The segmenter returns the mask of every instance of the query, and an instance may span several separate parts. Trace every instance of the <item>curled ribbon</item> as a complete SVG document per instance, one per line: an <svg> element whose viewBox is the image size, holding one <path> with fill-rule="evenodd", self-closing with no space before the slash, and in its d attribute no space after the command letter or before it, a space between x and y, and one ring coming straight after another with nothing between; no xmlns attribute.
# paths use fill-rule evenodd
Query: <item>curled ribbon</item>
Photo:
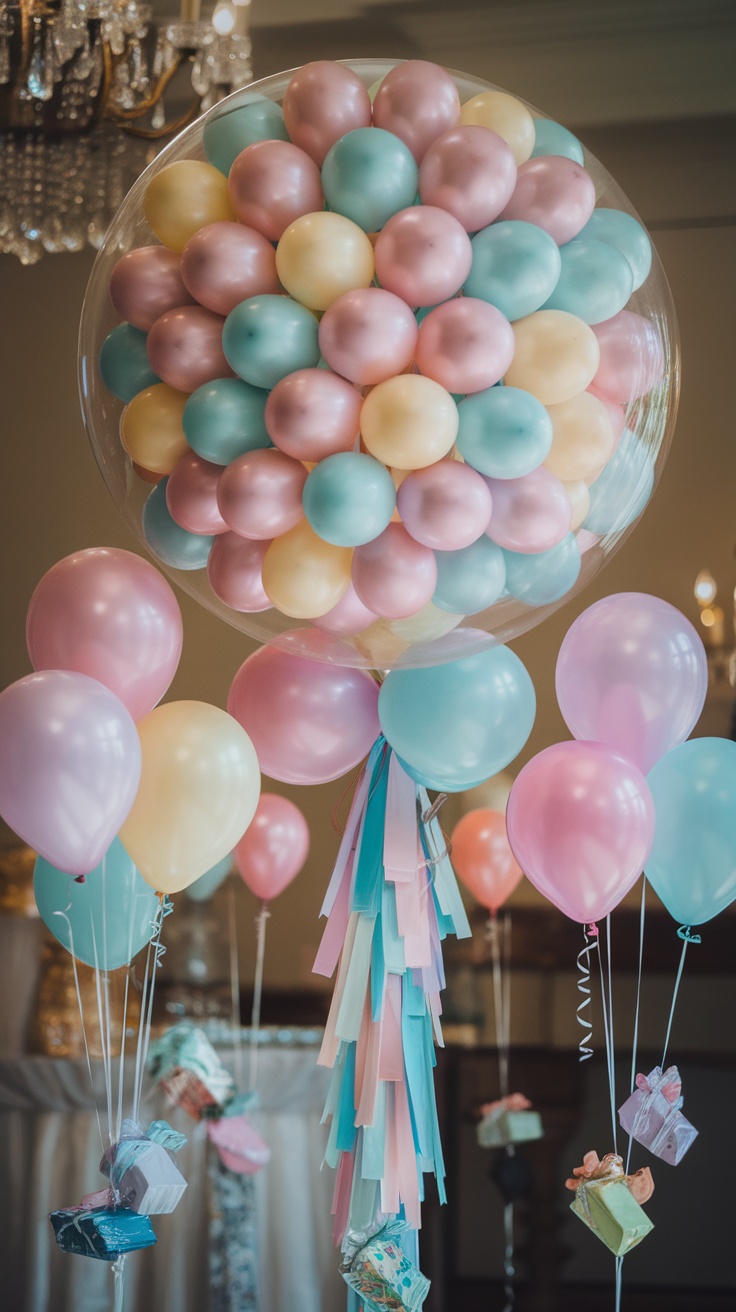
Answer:
<svg viewBox="0 0 736 1312"><path fill-rule="evenodd" d="M579 972L577 987L583 998L576 1010L576 1020L588 1032L582 1036L579 1045L579 1062L585 1061L593 1056L593 1048L588 1046L592 1037L592 1024L589 1018L581 1014L591 1005L590 970L590 953L598 948L599 931L595 923L583 926L584 938L584 944L577 956L577 964Z"/></svg>
<svg viewBox="0 0 736 1312"><path fill-rule="evenodd" d="M682 925L677 930L677 936L681 939L688 943L700 944L703 940L699 934L693 934L691 927L687 925Z"/></svg>

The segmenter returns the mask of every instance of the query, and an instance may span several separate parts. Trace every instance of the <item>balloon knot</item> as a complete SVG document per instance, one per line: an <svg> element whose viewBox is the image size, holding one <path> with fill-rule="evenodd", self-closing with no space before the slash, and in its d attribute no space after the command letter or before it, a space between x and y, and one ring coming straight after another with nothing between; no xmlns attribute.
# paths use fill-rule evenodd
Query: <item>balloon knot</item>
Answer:
<svg viewBox="0 0 736 1312"><path fill-rule="evenodd" d="M689 943L699 944L703 941L699 934L693 934L690 926L684 925L677 929L677 936L681 939Z"/></svg>
<svg viewBox="0 0 736 1312"><path fill-rule="evenodd" d="M593 921L585 927L585 931L588 936L595 937L599 937L599 928Z"/></svg>
<svg viewBox="0 0 736 1312"><path fill-rule="evenodd" d="M76 879L73 881L82 884L86 883L86 875L82 874L74 878Z"/></svg>

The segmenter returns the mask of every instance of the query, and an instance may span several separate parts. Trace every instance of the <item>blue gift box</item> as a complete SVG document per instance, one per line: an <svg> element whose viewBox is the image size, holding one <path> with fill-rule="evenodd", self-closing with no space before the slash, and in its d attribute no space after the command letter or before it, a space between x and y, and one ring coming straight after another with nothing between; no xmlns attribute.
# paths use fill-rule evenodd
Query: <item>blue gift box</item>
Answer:
<svg viewBox="0 0 736 1312"><path fill-rule="evenodd" d="M89 1210L66 1209L53 1212L49 1216L59 1248L63 1251L112 1262L122 1254L148 1247L156 1243L156 1237L148 1216L139 1214L128 1208L108 1208L102 1207Z"/></svg>

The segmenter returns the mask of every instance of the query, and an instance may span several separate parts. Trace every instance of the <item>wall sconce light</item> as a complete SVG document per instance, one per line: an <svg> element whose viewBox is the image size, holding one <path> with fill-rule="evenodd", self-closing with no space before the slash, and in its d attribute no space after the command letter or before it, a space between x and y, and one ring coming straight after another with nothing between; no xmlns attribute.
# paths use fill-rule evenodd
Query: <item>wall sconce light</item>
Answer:
<svg viewBox="0 0 736 1312"><path fill-rule="evenodd" d="M716 604L717 582L708 569L702 569L697 576L694 585L694 594L700 609L700 631L708 655L709 682L713 685L729 684L736 688L736 652L733 647L736 634L736 588L731 611L732 628L727 636L726 629L726 616L722 607Z"/></svg>

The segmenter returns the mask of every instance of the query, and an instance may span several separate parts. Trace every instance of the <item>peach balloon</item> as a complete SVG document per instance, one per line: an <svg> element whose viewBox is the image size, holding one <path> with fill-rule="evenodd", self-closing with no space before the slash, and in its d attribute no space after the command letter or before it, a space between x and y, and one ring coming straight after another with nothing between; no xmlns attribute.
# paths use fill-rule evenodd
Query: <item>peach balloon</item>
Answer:
<svg viewBox="0 0 736 1312"><path fill-rule="evenodd" d="M373 101L373 124L396 135L408 146L419 164L429 146L441 133L457 125L460 113L460 103L458 93L451 75L438 65L422 60L408 60L398 64L388 72L379 85Z"/></svg>
<svg viewBox="0 0 736 1312"><path fill-rule="evenodd" d="M120 421L120 435L121 443L133 462L153 475L169 475L180 458L190 450L182 425L182 417L188 394L173 389L163 382L139 392L124 410Z"/></svg>
<svg viewBox="0 0 736 1312"><path fill-rule="evenodd" d="M229 528L247 538L256 539L271 539L292 529L303 516L301 495L308 475L304 465L276 449L256 449L239 457L222 470L217 491L217 499L221 515Z"/></svg>
<svg viewBox="0 0 736 1312"><path fill-rule="evenodd" d="M418 333L416 319L406 302L387 290L376 287L368 287L348 292L334 300L320 322L318 337L320 349L325 360L335 372L361 387L376 384L402 372L413 361Z"/></svg>
<svg viewBox="0 0 736 1312"><path fill-rule="evenodd" d="M568 400L548 407L548 413L552 421L553 431L552 446L543 464L565 482L584 480L607 463L613 453L616 443L616 435L606 404L588 392L583 392Z"/></svg>
<svg viewBox="0 0 736 1312"><path fill-rule="evenodd" d="M459 221L446 211L434 206L412 206L391 217L375 239L375 266L377 279L382 287L400 297L411 307L433 306L456 295L470 273L473 255L469 236Z"/></svg>
<svg viewBox="0 0 736 1312"><path fill-rule="evenodd" d="M177 390L191 393L201 386L218 378L234 376L222 347L222 330L224 319L199 305L186 305L166 312L156 321L149 332L146 345L149 361L153 370L165 383Z"/></svg>
<svg viewBox="0 0 736 1312"><path fill-rule="evenodd" d="M378 616L389 619L400 619L414 615L431 600L437 581L437 566L433 551L415 541L401 524L390 523L383 533L372 541L355 549L352 568L352 582L359 599Z"/></svg>
<svg viewBox="0 0 736 1312"><path fill-rule="evenodd" d="M302 215L322 210L323 196L319 169L312 159L294 143L277 140L254 142L238 155L231 168L227 185L235 215L240 222L256 229L271 241L278 241L289 224Z"/></svg>
<svg viewBox="0 0 736 1312"><path fill-rule="evenodd" d="M272 542L265 554L263 564L263 587L272 604L285 614L293 618L312 619L325 615L336 607L349 586L351 574L352 549L332 545L317 536L305 519L295 527Z"/></svg>
<svg viewBox="0 0 736 1312"><path fill-rule="evenodd" d="M501 311L484 300L464 296L450 300L430 311L419 327L416 351L416 364L421 374L431 377L452 393L474 393L490 388L502 378L512 361L515 343L512 327Z"/></svg>
<svg viewBox="0 0 736 1312"><path fill-rule="evenodd" d="M181 259L181 277L191 295L203 306L219 315L227 316L236 305L254 295L280 292L280 286L276 270L274 249L268 239L254 229L238 222L219 222L200 229L185 246Z"/></svg>
<svg viewBox="0 0 736 1312"><path fill-rule="evenodd" d="M586 389L596 374L600 357L598 339L592 329L580 319L564 311L541 310L514 322L515 351L513 360L504 378L505 385L526 390L547 406L562 403Z"/></svg>
<svg viewBox="0 0 736 1312"><path fill-rule="evenodd" d="M469 233L475 233L489 225L501 212L510 199L516 183L517 166L511 149L498 133L476 124L465 124L444 133L431 144L424 157L419 172L419 192L423 204L433 205L449 211Z"/></svg>
<svg viewBox="0 0 736 1312"><path fill-rule="evenodd" d="M204 460L193 451L188 451L179 460L169 476L166 486L166 501L169 512L176 523L189 532L197 534L218 535L227 532L228 528L219 511L217 500L217 487L223 468Z"/></svg>
<svg viewBox="0 0 736 1312"><path fill-rule="evenodd" d="M323 211L303 215L288 226L280 238L276 252L276 267L280 281L291 297L313 310L326 310L338 296L357 288L367 288L374 277L374 256L372 242L359 226L340 214Z"/></svg>
<svg viewBox="0 0 736 1312"><path fill-rule="evenodd" d="M386 465L401 469L417 469L433 464L448 454L455 442L459 424L457 407L449 393L434 380L418 375L403 374L389 379L375 386L364 400L361 413L361 434L367 450Z"/></svg>
<svg viewBox="0 0 736 1312"><path fill-rule="evenodd" d="M467 812L453 829L451 836L452 863L458 876L477 901L494 915L521 881L523 873L511 850L507 835L505 819L501 813L487 808L479 808Z"/></svg>
<svg viewBox="0 0 736 1312"><path fill-rule="evenodd" d="M271 603L263 588L262 575L263 560L270 540L249 540L233 532L226 532L215 538L207 563L207 575L210 586L217 597L232 609L244 613L257 613L271 608Z"/></svg>
<svg viewBox="0 0 736 1312"><path fill-rule="evenodd" d="M193 298L184 283L181 272L181 262L178 254L164 246L149 246L131 250L120 258L113 269L109 284L110 299L121 318L146 333L165 311L193 302Z"/></svg>
<svg viewBox="0 0 736 1312"><path fill-rule="evenodd" d="M357 440L362 399L361 394L347 380L328 370L320 368L309 368L295 371L277 382L269 394L265 409L265 421L267 432L276 446L288 455L311 464L326 456L351 449Z"/></svg>
<svg viewBox="0 0 736 1312"><path fill-rule="evenodd" d="M580 529L587 515L590 505L590 494L587 484L581 480L564 483L565 489L570 499L572 511L571 530L574 534Z"/></svg>
<svg viewBox="0 0 736 1312"><path fill-rule="evenodd" d="M215 222L232 220L235 216L229 197L227 180L219 170L205 161L189 159L178 161L166 166L154 176L146 189L143 200L143 214L161 244L181 253L190 239L201 227Z"/></svg>
<svg viewBox="0 0 736 1312"><path fill-rule="evenodd" d="M461 106L460 123L464 125L480 125L495 132L507 143L518 166L530 158L535 145L536 131L533 117L530 111L520 100L502 91L490 90L477 95Z"/></svg>
<svg viewBox="0 0 736 1312"><path fill-rule="evenodd" d="M284 94L283 103L284 123L292 141L303 150L321 167L328 149L348 131L371 125L371 101L367 90L358 75L348 68L333 61L319 60L304 65L294 74Z"/></svg>

